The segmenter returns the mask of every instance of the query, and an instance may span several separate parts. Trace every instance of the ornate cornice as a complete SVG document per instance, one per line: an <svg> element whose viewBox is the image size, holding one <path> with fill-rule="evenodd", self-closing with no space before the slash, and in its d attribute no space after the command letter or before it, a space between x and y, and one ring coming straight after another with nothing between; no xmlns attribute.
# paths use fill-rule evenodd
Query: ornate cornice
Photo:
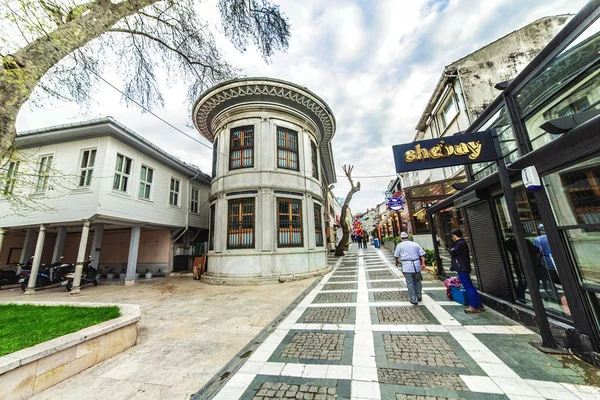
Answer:
<svg viewBox="0 0 600 400"><path fill-rule="evenodd" d="M215 118L223 111L242 104L272 104L289 109L301 114L311 121L318 128L319 145L324 161L325 170L330 183L335 182L335 171L330 143L335 133L335 119L329 107L323 100L307 89L290 82L269 78L244 78L224 82L210 89L202 95L194 105L193 114L193 122L200 133L207 139L212 142L217 128L214 124Z"/></svg>

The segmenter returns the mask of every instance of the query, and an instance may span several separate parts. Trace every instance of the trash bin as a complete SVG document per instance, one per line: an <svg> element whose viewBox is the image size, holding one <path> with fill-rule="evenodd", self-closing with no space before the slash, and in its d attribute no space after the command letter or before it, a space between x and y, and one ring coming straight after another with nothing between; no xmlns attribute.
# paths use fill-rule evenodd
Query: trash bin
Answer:
<svg viewBox="0 0 600 400"><path fill-rule="evenodd" d="M380 248L379 239L377 238L375 238L373 242L374 242L375 249L376 248Z"/></svg>

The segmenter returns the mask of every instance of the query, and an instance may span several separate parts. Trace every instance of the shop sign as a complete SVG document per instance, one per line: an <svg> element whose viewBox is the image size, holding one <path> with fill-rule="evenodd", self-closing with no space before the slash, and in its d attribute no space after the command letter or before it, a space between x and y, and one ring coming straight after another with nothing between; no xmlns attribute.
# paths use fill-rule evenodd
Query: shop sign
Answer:
<svg viewBox="0 0 600 400"><path fill-rule="evenodd" d="M401 210L403 206L403 202L401 198L399 197L393 197L388 200L388 205L390 209L396 211Z"/></svg>
<svg viewBox="0 0 600 400"><path fill-rule="evenodd" d="M435 139L414 142L393 146L394 159L397 173L411 171L477 163L492 161L496 160L496 154L491 131L484 131L475 133L461 134Z"/></svg>

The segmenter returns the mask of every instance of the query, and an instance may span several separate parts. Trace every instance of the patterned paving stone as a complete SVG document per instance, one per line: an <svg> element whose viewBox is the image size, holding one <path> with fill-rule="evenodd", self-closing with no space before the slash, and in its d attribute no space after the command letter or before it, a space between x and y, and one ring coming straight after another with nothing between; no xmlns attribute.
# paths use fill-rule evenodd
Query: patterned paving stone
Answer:
<svg viewBox="0 0 600 400"><path fill-rule="evenodd" d="M456 368L466 368L466 366L445 340L440 336L410 335L396 335L384 334L383 338L386 356L388 361L397 363Z"/></svg>
<svg viewBox="0 0 600 400"><path fill-rule="evenodd" d="M429 387L438 388L461 391L469 391L457 374L435 372L427 372L412 370L402 370L386 368L378 368L378 378L380 383L408 386L421 387Z"/></svg>
<svg viewBox="0 0 600 400"><path fill-rule="evenodd" d="M342 360L345 334L312 332L305 332L295 334L290 342L285 348L281 356L283 358L307 359L328 360Z"/></svg>
<svg viewBox="0 0 600 400"><path fill-rule="evenodd" d="M357 284L351 283L343 283L341 284L326 284L323 286L323 290L357 290Z"/></svg>
<svg viewBox="0 0 600 400"><path fill-rule="evenodd" d="M368 279L372 280L379 279L394 279L397 277L388 271L371 271L369 272L368 273Z"/></svg>
<svg viewBox="0 0 600 400"><path fill-rule="evenodd" d="M349 318L350 312L350 308L312 308L307 311L304 321L308 323L313 322L346 322Z"/></svg>
<svg viewBox="0 0 600 400"><path fill-rule="evenodd" d="M388 292L374 292L373 295L375 301L400 301L405 302L409 301L408 292L404 291L390 291Z"/></svg>
<svg viewBox="0 0 600 400"><path fill-rule="evenodd" d="M371 288L395 288L402 287L402 285L400 281L390 281L386 282L371 282L370 284Z"/></svg>
<svg viewBox="0 0 600 400"><path fill-rule="evenodd" d="M264 382L260 387L253 399L254 400L290 399L324 400L333 400L337 398L337 387L320 386L306 385L290 384L278 382Z"/></svg>
<svg viewBox="0 0 600 400"><path fill-rule="evenodd" d="M429 321L421 310L417 307L376 307L377 316L380 323L425 323Z"/></svg>
<svg viewBox="0 0 600 400"><path fill-rule="evenodd" d="M357 271L338 271L333 274L332 277L338 277L342 276L351 277L356 277L357 275Z"/></svg>
<svg viewBox="0 0 600 400"><path fill-rule="evenodd" d="M347 303L353 301L353 293L320 293L314 299L313 303Z"/></svg>
<svg viewBox="0 0 600 400"><path fill-rule="evenodd" d="M330 282L343 282L354 281L358 279L355 277L332 277L327 281Z"/></svg>
<svg viewBox="0 0 600 400"><path fill-rule="evenodd" d="M447 397L445 397L433 396L404 394L396 394L396 400L467 400L463 398Z"/></svg>

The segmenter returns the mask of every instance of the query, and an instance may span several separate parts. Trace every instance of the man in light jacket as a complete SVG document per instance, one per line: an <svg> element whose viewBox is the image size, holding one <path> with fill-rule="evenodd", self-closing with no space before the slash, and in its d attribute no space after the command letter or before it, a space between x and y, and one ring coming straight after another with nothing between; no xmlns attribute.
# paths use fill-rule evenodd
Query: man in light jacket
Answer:
<svg viewBox="0 0 600 400"><path fill-rule="evenodd" d="M396 247L394 254L396 261L396 266L398 266L401 261L403 275L405 277L411 304L416 305L422 300L422 280L421 271L425 269L425 251L417 244L409 240L409 236L406 232L402 232L400 236L402 240Z"/></svg>

